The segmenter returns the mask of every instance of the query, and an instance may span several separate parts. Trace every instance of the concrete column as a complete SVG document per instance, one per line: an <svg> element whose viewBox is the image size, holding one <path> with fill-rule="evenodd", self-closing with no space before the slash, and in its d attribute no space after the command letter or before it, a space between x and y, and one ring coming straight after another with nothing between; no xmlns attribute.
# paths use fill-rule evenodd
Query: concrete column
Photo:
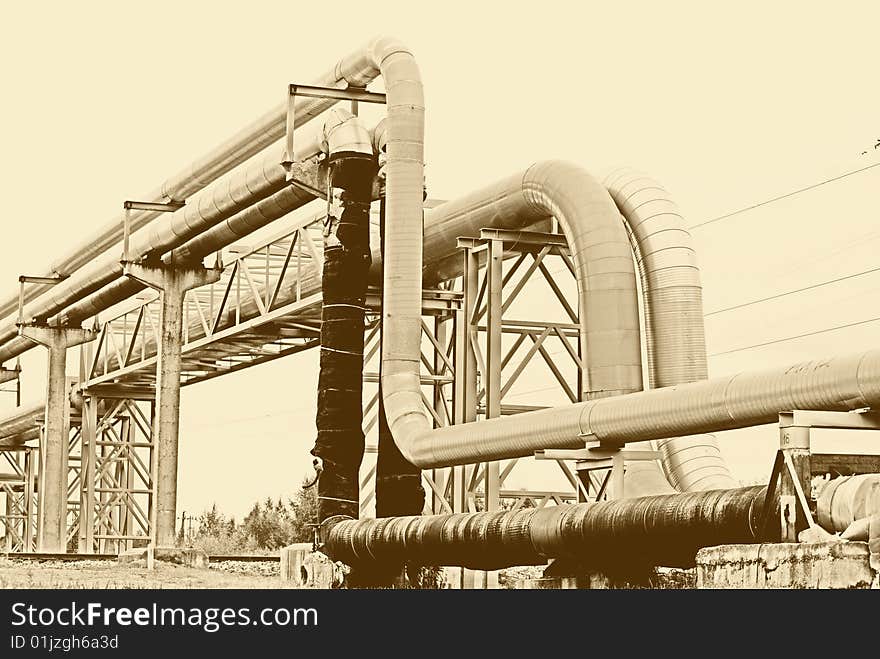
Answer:
<svg viewBox="0 0 880 659"><path fill-rule="evenodd" d="M183 335L183 305L185 293L191 289L216 282L220 279L221 269L207 269L200 265L184 265L170 264L146 265L125 263L125 274L161 292L160 331L160 342L157 353L157 365L155 442L158 453L156 480L155 518L153 525L156 547L173 547L176 539L175 527L176 519L181 358Z"/></svg>
<svg viewBox="0 0 880 659"><path fill-rule="evenodd" d="M48 348L48 377L44 431L43 458L41 462L44 470L40 477L40 506L42 513L38 530L38 547L41 552L66 553L67 482L70 412L69 392L66 377L66 357L68 348L95 339L97 335L96 331L77 328L22 325L19 329L19 335Z"/></svg>

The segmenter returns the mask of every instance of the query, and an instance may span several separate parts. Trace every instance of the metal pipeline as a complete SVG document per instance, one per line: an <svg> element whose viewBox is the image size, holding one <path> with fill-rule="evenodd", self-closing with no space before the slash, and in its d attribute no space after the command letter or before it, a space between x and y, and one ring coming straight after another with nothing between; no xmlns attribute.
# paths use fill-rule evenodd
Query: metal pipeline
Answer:
<svg viewBox="0 0 880 659"><path fill-rule="evenodd" d="M745 488L664 495L602 502L508 511L426 516L412 516L359 520L329 519L322 528L323 550L335 559L353 566L369 563L461 566L474 569L492 570L511 566L545 564L549 558L570 558L578 564L598 567L669 566L691 566L698 548L713 545L759 541L766 487Z"/></svg>
<svg viewBox="0 0 880 659"><path fill-rule="evenodd" d="M287 104L284 101L164 182L155 190L137 199L158 202L184 201L235 167L282 137L286 126ZM388 37L378 37L338 62L328 71L317 78L314 85L330 87L364 87L378 76L375 52L387 52L394 48L395 40ZM119 215L51 266L45 276L70 275L119 242L122 237L123 216ZM332 99L299 97L295 105L297 126L301 127L338 102ZM132 212L132 231L141 228L161 214L154 212ZM6 317L14 312L18 302L17 294L0 303L0 317ZM25 291L25 302L31 302L51 288L34 286Z"/></svg>
<svg viewBox="0 0 880 659"><path fill-rule="evenodd" d="M0 438L0 449L5 448L12 448L19 447L31 441L40 437L40 427L33 427L31 429L16 435L11 435Z"/></svg>
<svg viewBox="0 0 880 659"><path fill-rule="evenodd" d="M846 531L854 522L880 514L880 474L863 474L858 475L839 477L831 480L824 485L817 496L817 516L819 524L829 532Z"/></svg>
<svg viewBox="0 0 880 659"><path fill-rule="evenodd" d="M568 240L579 284L582 352L588 365L584 397L596 400L641 389L641 366L635 274L628 238L607 191L584 171L565 162L540 162L521 173L464 198L444 204L433 212L440 217L458 216L462 225L471 224L475 229L490 224L493 217L518 217L525 223L554 215L562 226ZM419 214L399 218L388 212L383 293L383 327L387 337L382 350L382 386L387 422L403 455L414 464L424 467L427 462L438 464L431 451L434 432L422 405L419 371L422 270L421 248L422 230ZM471 442L463 437L484 423L454 426L456 445ZM541 436L542 429L527 424L528 432ZM503 444L505 439L497 436L496 443ZM443 225L443 219L431 218Z"/></svg>
<svg viewBox="0 0 880 659"><path fill-rule="evenodd" d="M211 228L173 250L163 258L169 262L198 262L208 255L225 247L312 201L315 197L299 187L288 186ZM55 317L48 319L51 324L77 324L144 289L144 284L126 277L121 277L109 285L79 301ZM359 119L346 110L338 108L322 129L322 133L315 137L303 151L311 156L316 149L335 151L346 146L343 142L330 146L324 145L324 135L332 121L335 131L342 130L350 136L355 136L369 147L370 133ZM199 322L191 327L193 339L199 336L203 329ZM255 304L253 310L255 316L259 311ZM247 313L248 309L242 309L242 313Z"/></svg>
<svg viewBox="0 0 880 659"><path fill-rule="evenodd" d="M788 366L748 372L670 387L661 388L465 424L440 428L417 436L406 445L412 462L425 469L526 456L541 448L582 448L585 437L612 444L651 440L746 427L775 422L781 410L834 410L849 411L880 404L880 350L801 362Z"/></svg>
<svg viewBox="0 0 880 659"><path fill-rule="evenodd" d="M158 256L185 243L229 218L237 215L253 204L287 187L284 168L281 164L280 153L270 153L264 158L243 168L224 181L219 182L198 196L197 203L192 203L154 222L146 229L130 236L129 259L135 260L154 255ZM122 245L118 253L108 252L83 268L23 309L23 321L28 322L34 319L48 319L106 286L124 277L120 257ZM0 330L0 363L22 353L34 346L33 342L17 337L18 329L14 320L9 320ZM319 137L313 134L305 141L305 155L314 157L319 151Z"/></svg>
<svg viewBox="0 0 880 659"><path fill-rule="evenodd" d="M629 228L641 279L649 388L664 387L702 380L708 377L700 274L691 237L680 212L667 190L655 179L629 168L619 168L606 177L604 183ZM669 492L669 483L678 490L689 491L738 487L721 454L717 439L711 435L659 439L656 443L662 457L665 479L654 461L632 464L626 472L627 489L647 494Z"/></svg>
<svg viewBox="0 0 880 659"><path fill-rule="evenodd" d="M401 224L400 219L414 212L421 218L423 181L424 102L419 72L412 53L398 41L388 38L379 38L372 41L362 52L339 65L342 71L355 71L366 80L371 80L381 74L385 82L387 119L384 125L382 138L387 152L386 173L387 204L389 223ZM108 262L101 271L104 277L97 286L98 277L87 277L88 287L79 287L73 295L72 286L66 282L57 286L51 295L64 300L57 300L53 312L36 313L30 309L26 315L32 317L55 313L92 293L117 278L121 271L118 262ZM270 157L263 160L269 170L260 177L271 186L279 172L283 182L283 168ZM31 346L14 341L0 349L0 362L23 352ZM145 249L139 244L131 249L136 255L161 251L150 243L151 249ZM171 240L165 242L163 252L184 242L180 240L173 244ZM421 222L417 244L419 261L421 264ZM10 338L0 330L0 343ZM420 311L421 285L419 281L418 298ZM89 308L84 308L77 313L89 313ZM120 289L129 290L126 285L119 283ZM217 224L225 218L219 217L212 224ZM192 238L197 232L191 232L188 237Z"/></svg>
<svg viewBox="0 0 880 659"><path fill-rule="evenodd" d="M36 426L37 419L43 415L45 411L45 401L40 401L25 404L14 409L0 421L0 439L18 435L33 430Z"/></svg>

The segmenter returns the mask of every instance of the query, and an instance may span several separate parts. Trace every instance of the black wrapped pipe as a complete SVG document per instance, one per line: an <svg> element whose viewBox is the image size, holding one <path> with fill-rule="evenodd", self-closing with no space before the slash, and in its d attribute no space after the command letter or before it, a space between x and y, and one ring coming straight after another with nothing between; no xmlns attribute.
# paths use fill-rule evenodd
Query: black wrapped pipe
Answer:
<svg viewBox="0 0 880 659"><path fill-rule="evenodd" d="M357 518L359 509L359 471L364 452L362 399L364 325L368 273L371 262L369 240L369 213L373 180L377 167L375 159L358 154L344 154L331 162L331 180L333 187L342 188L342 214L325 242L322 281L322 312L320 364L316 421L317 437L312 453L323 461L323 469L318 482L318 521L339 515Z"/></svg>
<svg viewBox="0 0 880 659"><path fill-rule="evenodd" d="M415 516L357 520L329 520L322 529L323 550L333 558L353 566L375 564L405 564L456 566L487 570L522 565L540 565L553 558L566 559L578 564L602 568L641 565L684 567L693 565L697 550L705 546L763 541L761 529L766 487L749 487L736 489L685 493L536 509L429 516Z"/></svg>

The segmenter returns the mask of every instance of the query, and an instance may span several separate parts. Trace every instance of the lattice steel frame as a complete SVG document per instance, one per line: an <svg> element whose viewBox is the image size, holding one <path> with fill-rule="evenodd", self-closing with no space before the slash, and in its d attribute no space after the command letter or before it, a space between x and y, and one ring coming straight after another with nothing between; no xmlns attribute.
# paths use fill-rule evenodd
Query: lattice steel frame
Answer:
<svg viewBox="0 0 880 659"><path fill-rule="evenodd" d="M36 486L38 451L36 447L21 446L0 450L0 467L4 468L9 467L19 479L0 482L0 490L4 494L5 504L0 511L0 524L3 528L4 541L3 552L31 552L37 549L38 512L39 508L38 490Z"/></svg>

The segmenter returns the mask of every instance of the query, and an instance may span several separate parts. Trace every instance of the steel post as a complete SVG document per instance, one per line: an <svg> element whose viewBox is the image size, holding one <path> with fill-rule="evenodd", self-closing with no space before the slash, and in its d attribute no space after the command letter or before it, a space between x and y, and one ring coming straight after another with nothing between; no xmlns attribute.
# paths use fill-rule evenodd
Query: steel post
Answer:
<svg viewBox="0 0 880 659"><path fill-rule="evenodd" d="M4 527L5 541L5 551L8 553L13 550L13 529L12 529L15 512L14 499L10 488L5 494L5 523Z"/></svg>
<svg viewBox="0 0 880 659"><path fill-rule="evenodd" d="M66 377L67 348L93 340L97 336L96 332L79 328L55 327L36 325L20 325L19 335L48 348L48 370L42 465L40 497L41 518L38 528L38 551L64 553L66 549L67 484L70 414L69 392Z"/></svg>
<svg viewBox="0 0 880 659"><path fill-rule="evenodd" d="M181 352L183 338L183 305L186 291L219 281L221 272L219 268L209 269L199 265L148 265L125 263L124 274L161 292L160 337L157 365L155 442L158 450L153 528L156 546L169 547L174 546L176 517L180 399Z"/></svg>

